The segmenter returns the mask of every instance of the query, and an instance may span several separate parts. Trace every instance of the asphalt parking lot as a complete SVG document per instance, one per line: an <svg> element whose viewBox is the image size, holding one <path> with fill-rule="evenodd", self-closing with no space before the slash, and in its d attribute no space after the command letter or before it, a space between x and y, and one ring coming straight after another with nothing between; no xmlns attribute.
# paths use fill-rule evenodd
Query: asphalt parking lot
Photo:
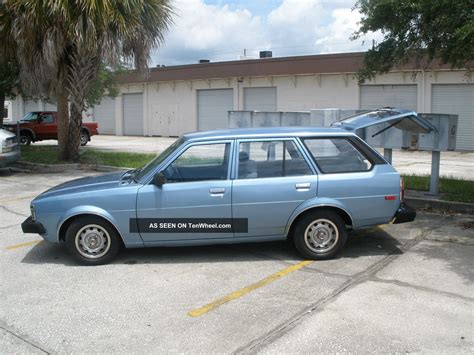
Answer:
<svg viewBox="0 0 474 355"><path fill-rule="evenodd" d="M123 251L113 264L95 267L76 266L62 248L41 241L39 236L21 234L20 223L29 215L29 202L35 195L61 182L93 173L82 171L71 171L66 173L45 174L21 173L0 176L0 352L11 353L101 352L116 353L157 353L170 352L203 353L236 353L401 352L472 353L474 348L474 216L420 212L415 223L382 226L368 230L352 232L345 250L336 260L304 262L289 243L272 243L184 248L159 248Z"/></svg>

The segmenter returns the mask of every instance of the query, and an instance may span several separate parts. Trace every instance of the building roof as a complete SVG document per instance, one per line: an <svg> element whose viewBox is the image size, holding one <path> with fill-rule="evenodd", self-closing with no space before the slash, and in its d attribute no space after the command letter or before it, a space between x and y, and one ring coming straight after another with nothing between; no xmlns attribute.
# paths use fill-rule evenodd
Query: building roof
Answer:
<svg viewBox="0 0 474 355"><path fill-rule="evenodd" d="M194 140L198 141L203 140L209 140L232 139L240 138L244 139L249 138L295 137L302 137L326 135L348 136L353 134L344 129L323 127L303 127L295 126L293 127L269 127L247 128L236 128L220 130L204 131L188 133L183 136L184 139L189 140Z"/></svg>
<svg viewBox="0 0 474 355"><path fill-rule="evenodd" d="M215 79L221 78L255 77L310 74L353 73L357 72L362 64L364 55L363 51L353 53L347 53L270 58L206 63L161 67L151 68L148 72L143 74L133 71L120 75L119 82L125 84L152 82L156 82ZM412 62L399 67L394 70L419 70L426 67L426 63L416 64ZM450 69L449 65L443 65L437 62L432 62L428 68L433 69Z"/></svg>

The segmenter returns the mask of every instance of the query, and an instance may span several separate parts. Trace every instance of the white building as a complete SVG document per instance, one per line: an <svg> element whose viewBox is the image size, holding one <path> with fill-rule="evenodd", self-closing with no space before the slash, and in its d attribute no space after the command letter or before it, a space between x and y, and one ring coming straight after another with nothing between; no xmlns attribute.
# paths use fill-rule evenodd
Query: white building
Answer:
<svg viewBox="0 0 474 355"><path fill-rule="evenodd" d="M388 74L377 76L375 80L359 85L354 74L362 63L363 53L337 54L245 60L153 68L147 76L129 72L120 78L120 95L113 99L107 98L93 109L91 119L99 122L99 132L103 134L161 136L177 136L188 131L227 128L229 110L294 111L308 110L312 108L374 108L386 106L398 106L426 113L449 113L459 115L457 149L474 150L474 84L470 75L466 70L450 70L448 66L435 64L422 68L409 64L393 70ZM13 118L17 118L30 111L41 109L55 109L46 103L25 101L18 97L12 104Z"/></svg>

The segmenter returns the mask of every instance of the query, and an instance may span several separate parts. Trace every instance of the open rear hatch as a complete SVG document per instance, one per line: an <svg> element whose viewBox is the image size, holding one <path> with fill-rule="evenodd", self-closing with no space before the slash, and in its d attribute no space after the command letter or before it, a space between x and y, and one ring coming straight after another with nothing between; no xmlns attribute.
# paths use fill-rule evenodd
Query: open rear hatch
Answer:
<svg viewBox="0 0 474 355"><path fill-rule="evenodd" d="M415 111L401 108L383 108L361 113L333 123L331 126L344 129L350 131L355 131L369 127L386 123L382 129L371 136L373 137L383 132L392 127L415 133L429 133L436 129L431 123L421 117L419 117Z"/></svg>

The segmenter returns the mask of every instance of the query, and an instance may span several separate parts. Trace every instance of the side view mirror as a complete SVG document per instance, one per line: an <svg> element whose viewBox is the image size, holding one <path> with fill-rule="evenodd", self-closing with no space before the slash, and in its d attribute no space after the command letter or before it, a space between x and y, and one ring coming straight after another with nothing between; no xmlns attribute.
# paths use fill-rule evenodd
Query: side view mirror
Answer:
<svg viewBox="0 0 474 355"><path fill-rule="evenodd" d="M155 174L153 178L152 182L155 186L160 187L166 183L166 178L162 172Z"/></svg>

